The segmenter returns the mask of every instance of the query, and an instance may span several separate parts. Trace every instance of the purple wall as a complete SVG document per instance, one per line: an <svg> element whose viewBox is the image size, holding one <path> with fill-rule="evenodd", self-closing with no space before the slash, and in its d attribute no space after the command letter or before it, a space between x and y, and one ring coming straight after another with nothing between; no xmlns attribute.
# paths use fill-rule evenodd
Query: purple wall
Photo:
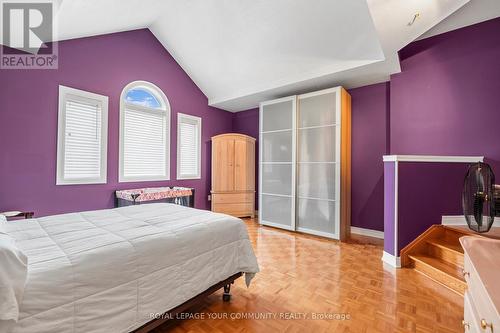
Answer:
<svg viewBox="0 0 500 333"><path fill-rule="evenodd" d="M352 218L351 222L352 226L383 231L384 211L384 167L381 157L389 152L388 139L389 127L387 123L389 111L389 83L378 84L350 90L352 101L352 198Z"/></svg>
<svg viewBox="0 0 500 333"><path fill-rule="evenodd" d="M468 163L434 163L400 162L398 172L398 250L402 249L432 225L441 223L441 216L446 215L462 215L461 197L464 178L468 167Z"/></svg>
<svg viewBox="0 0 500 333"><path fill-rule="evenodd" d="M461 200L462 186L469 163L438 163L414 162L384 162L384 189L385 193L384 204L384 251L394 255L399 256L401 250L431 226L440 223L443 215L462 215ZM397 249L395 249L395 233L396 227L395 210L397 203ZM397 190L395 187L397 174L398 185Z"/></svg>
<svg viewBox="0 0 500 333"><path fill-rule="evenodd" d="M258 173L259 169L258 165L259 149L259 108L249 110L235 113L234 112L232 125L233 129L233 132L248 135L256 139L256 150L255 167L256 173L255 177L256 181L255 188L256 188L255 203L256 209L258 209L258 193L259 175Z"/></svg>
<svg viewBox="0 0 500 333"><path fill-rule="evenodd" d="M500 18L412 43L400 52L402 72L391 77L390 112L390 142L391 154L452 155L483 155L495 172L500 172L500 132L498 128L500 121ZM399 250L405 246L433 224L440 223L442 215L462 215L460 197L467 164L431 163L400 163L399 178Z"/></svg>
<svg viewBox="0 0 500 333"><path fill-rule="evenodd" d="M67 41L59 43L59 70L0 70L0 210L33 210L37 216L67 212L114 207L114 190L147 186L174 185L196 187L196 207L208 209L207 195L210 189L210 137L216 134L232 131L233 114L209 106L205 96L150 32L146 29ZM118 143L119 97L124 86L133 80L146 80L158 85L168 97L172 108L171 127L171 182L118 183ZM108 183L100 185L55 186L56 157L58 84L60 84L109 96L108 167ZM202 180L176 181L176 134L177 112L197 115L203 118L202 141Z"/></svg>
<svg viewBox="0 0 500 333"><path fill-rule="evenodd" d="M391 76L391 113L390 117L391 139L391 154L459 155L485 155L495 171L500 174L500 18L489 21L412 43L400 52L402 68L402 73Z"/></svg>

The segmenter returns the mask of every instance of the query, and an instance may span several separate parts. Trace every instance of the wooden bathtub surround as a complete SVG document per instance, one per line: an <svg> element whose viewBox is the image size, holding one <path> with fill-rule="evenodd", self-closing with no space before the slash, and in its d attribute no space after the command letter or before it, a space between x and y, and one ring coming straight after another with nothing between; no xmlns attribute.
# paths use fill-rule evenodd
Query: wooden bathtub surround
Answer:
<svg viewBox="0 0 500 333"><path fill-rule="evenodd" d="M401 251L401 267L412 268L461 295L464 295L467 288L466 280L463 275L464 265L464 250L459 239L465 236L471 236L485 238L500 238L500 228L494 228L488 233L480 234L472 231L465 226L457 226L433 225L403 249Z"/></svg>
<svg viewBox="0 0 500 333"><path fill-rule="evenodd" d="M255 139L247 135L232 133L217 135L212 138L212 176L211 205L212 211L217 212L224 213L238 217L254 217L255 211Z"/></svg>

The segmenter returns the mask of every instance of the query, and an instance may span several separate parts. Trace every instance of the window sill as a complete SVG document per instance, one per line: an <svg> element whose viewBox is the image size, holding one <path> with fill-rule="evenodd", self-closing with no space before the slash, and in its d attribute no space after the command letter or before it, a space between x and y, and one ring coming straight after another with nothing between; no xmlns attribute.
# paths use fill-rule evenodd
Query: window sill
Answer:
<svg viewBox="0 0 500 333"><path fill-rule="evenodd" d="M118 182L120 183L124 183L143 182L164 181L169 181L170 179L170 177L147 177L143 178L119 178Z"/></svg>
<svg viewBox="0 0 500 333"><path fill-rule="evenodd" d="M181 177L177 177L177 180L201 180L201 176L179 176Z"/></svg>

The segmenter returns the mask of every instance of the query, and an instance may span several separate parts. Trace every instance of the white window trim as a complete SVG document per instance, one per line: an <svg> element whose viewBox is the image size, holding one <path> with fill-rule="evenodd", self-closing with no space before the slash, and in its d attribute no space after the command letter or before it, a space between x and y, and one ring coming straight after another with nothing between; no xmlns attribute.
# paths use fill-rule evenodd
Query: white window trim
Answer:
<svg viewBox="0 0 500 333"><path fill-rule="evenodd" d="M119 183L131 182L154 181L163 181L170 180L170 155L171 115L171 107L168 99L161 89L152 83L147 81L133 81L124 87L120 96L120 117L119 140ZM166 123L165 127L167 134L165 137L165 145L168 149L168 152L165 156L166 176L162 177L155 176L139 177L128 177L124 176L124 146L123 148L124 140L124 114L125 107L147 112L151 112L151 108L144 107L131 103L125 103L125 94L132 88L145 87L157 97L158 101L164 104L166 115L165 119Z"/></svg>
<svg viewBox="0 0 500 333"><path fill-rule="evenodd" d="M202 132L202 118L195 116L181 113L177 113L177 180L201 179L201 154ZM191 175L181 175L180 170L180 156L181 152L180 141L180 125L183 119L188 119L196 122L198 126L198 139L199 139L197 155L198 155L198 173Z"/></svg>
<svg viewBox="0 0 500 333"><path fill-rule="evenodd" d="M108 128L108 97L101 95L77 89L59 85L58 121L57 150L56 184L57 185L97 184L107 184L107 150ZM65 105L67 95L73 95L82 98L97 101L101 104L101 146L100 169L101 173L99 178L95 178L74 179L68 180L64 178L65 136L65 125L66 114Z"/></svg>

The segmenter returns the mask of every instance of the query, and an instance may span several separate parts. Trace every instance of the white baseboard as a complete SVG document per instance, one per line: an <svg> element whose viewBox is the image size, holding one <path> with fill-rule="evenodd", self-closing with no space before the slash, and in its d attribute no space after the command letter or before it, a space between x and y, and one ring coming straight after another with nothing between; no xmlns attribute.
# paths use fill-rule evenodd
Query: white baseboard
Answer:
<svg viewBox="0 0 500 333"><path fill-rule="evenodd" d="M387 264L391 266L396 268L400 268L401 267L401 263L400 258L390 254L385 251L383 251L382 261Z"/></svg>
<svg viewBox="0 0 500 333"><path fill-rule="evenodd" d="M467 225L465 218L463 215L458 215L460 216L442 216L441 224L444 225Z"/></svg>
<svg viewBox="0 0 500 333"><path fill-rule="evenodd" d="M456 216L442 216L441 224L444 225L467 225L467 223L464 216L463 215L460 215ZM493 225L495 227L500 227L500 219L495 219Z"/></svg>
<svg viewBox="0 0 500 333"><path fill-rule="evenodd" d="M351 233L375 238L384 239L384 232L376 230L368 229L364 228L356 227L351 226Z"/></svg>

